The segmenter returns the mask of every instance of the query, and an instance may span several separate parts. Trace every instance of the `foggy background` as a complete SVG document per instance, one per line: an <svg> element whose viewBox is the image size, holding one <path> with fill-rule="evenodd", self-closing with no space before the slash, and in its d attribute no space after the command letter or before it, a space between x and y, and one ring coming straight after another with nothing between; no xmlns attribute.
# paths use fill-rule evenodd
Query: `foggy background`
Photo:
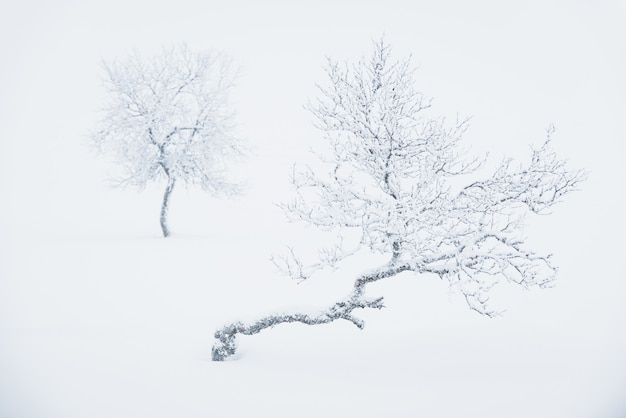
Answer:
<svg viewBox="0 0 626 418"><path fill-rule="evenodd" d="M530 244L539 252L553 252L560 271L554 290L506 293L494 306L507 309L504 319L491 322L468 311L461 300L450 298L440 284L419 288L420 316L413 319L445 340L474 332L466 326L491 327L527 344L514 353L501 352L496 362L485 365L487 371L515 363L519 372L533 364L553 377L562 375L527 403L562 405L570 400L581 416L612 416L626 410L626 280L623 263L626 196L626 126L626 3L619 1L528 1L521 3L494 1L378 1L257 2L25 1L0 4L0 347L0 391L18 385L20 396L35 400L55 381L50 371L24 368L45 344L28 354L20 332L43 334L90 311L79 281L91 267L105 278L110 264L120 271L135 265L133 239L147 250L141 256L144 267L169 254L159 242L158 213L163 185L151 185L142 193L111 189L105 180L110 164L89 149L88 138L106 94L100 82L102 60L122 59L135 48L146 56L174 43L185 42L194 50L211 49L227 52L242 70L232 97L237 114L239 135L247 139L252 155L232 169L236 176L247 179L247 194L232 201L215 200L198 189L176 189L171 200L170 227L196 261L216 253L260 278L250 278L250 291L261 295L267 287L285 280L268 266L267 257L282 245L314 244L315 231L288 224L274 204L290 198L288 178L292 164L309 158L307 150L322 141L303 105L317 94L316 83L324 83L325 56L353 61L369 53L372 40L384 36L398 58L411 54L419 69L415 77L418 89L434 99L433 112L451 117L473 117L465 139L475 153L489 152L492 162L505 156L527 157L530 144L541 145L548 125L555 124L554 147L575 166L591 172L581 191L569 196L550 216L532 219L526 229ZM387 416L409 416L403 406L412 392L381 391L364 383L365 405L385 405L385 396L399 396ZM213 313L197 345L208 352L212 327L228 320L245 303L233 303L232 311ZM404 293L402 286L381 291L398 317L412 315L414 306L393 302ZM436 354L439 349L435 338L403 353L418 357ZM504 386L524 392L543 376L521 375L519 386ZM453 386L448 397L442 390L433 397L452 401L466 388ZM85 242L97 242L104 256L80 250ZM198 272L181 260L177 280ZM55 291L76 305L54 304ZM588 411L577 406L587 395L594 400ZM224 298L237 295L237 289L224 286ZM605 415L590 415L600 405L606 406ZM221 386L208 378L207 392ZM211 367L203 357L193 368ZM430 403L423 411L437 411L441 407ZM289 328L276 332L289 339ZM44 303L52 303L59 311L49 310ZM227 272L228 263L214 269Z"/></svg>

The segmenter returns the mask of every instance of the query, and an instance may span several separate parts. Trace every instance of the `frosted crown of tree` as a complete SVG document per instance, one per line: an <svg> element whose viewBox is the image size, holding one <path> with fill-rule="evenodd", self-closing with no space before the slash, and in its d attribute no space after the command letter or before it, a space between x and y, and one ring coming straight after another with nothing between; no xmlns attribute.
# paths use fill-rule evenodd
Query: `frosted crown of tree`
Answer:
<svg viewBox="0 0 626 418"><path fill-rule="evenodd" d="M542 213L559 201L563 195L575 189L584 176L583 171L569 171L551 148L550 132L542 147L533 149L530 164L518 164L506 159L489 178L459 187L460 178L482 167L483 159L469 158L459 144L468 124L466 119L449 126L443 117L433 118L425 115L431 101L415 89L410 58L392 62L389 47L382 41L375 44L373 54L352 66L329 60L327 70L331 85L320 88L322 95L308 106L331 146L331 152L321 157L328 167L326 173L305 168L294 172L293 182L298 190L298 196L284 207L291 218L329 229L355 229L360 231L360 245L348 254L364 247L374 252L392 254L391 264L409 264L412 271L436 273L464 294L470 307L483 314L494 314L487 307L487 292L501 277L524 286L545 286L554 279L556 270L547 256L539 255L523 247L523 238L520 227L528 212ZM340 245L330 258L338 260L346 255Z"/></svg>
<svg viewBox="0 0 626 418"><path fill-rule="evenodd" d="M120 169L114 181L117 186L131 186L143 189L149 181L167 180L167 185L163 201L161 222L164 235L168 235L166 220L169 197L176 182L181 181L188 185L197 185L214 195L230 195L238 192L238 185L226 179L226 161L242 152L241 142L233 135L233 113L228 102L228 92L233 86L235 73L227 56L207 52L193 53L185 44L164 50L158 55L146 59L136 52L123 61L103 64L106 74L104 82L109 94L100 127L91 137L99 150L112 155Z"/></svg>

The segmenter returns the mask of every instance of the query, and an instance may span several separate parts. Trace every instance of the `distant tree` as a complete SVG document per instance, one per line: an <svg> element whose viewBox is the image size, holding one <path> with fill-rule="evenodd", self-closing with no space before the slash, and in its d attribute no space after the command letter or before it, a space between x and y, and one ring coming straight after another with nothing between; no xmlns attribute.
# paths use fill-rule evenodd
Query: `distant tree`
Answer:
<svg viewBox="0 0 626 418"><path fill-rule="evenodd" d="M365 285L405 272L430 273L443 279L463 294L470 309L490 317L496 314L488 305L488 292L497 283L503 280L525 287L535 286L544 287L554 281L556 270L548 257L525 248L520 225L529 213L544 213L568 193L576 189L585 176L584 171L568 169L563 161L558 159L551 147L550 134L542 146L532 150L530 161L522 164L506 159L492 173L482 173L484 159L469 158L460 143L468 121L460 121L450 126L441 118L428 117L426 111L431 102L414 88L411 60L391 61L389 47L381 41L374 44L373 55L352 65L329 60L326 70L330 81L329 86L321 89L320 98L307 106L330 144L329 152L319 154L326 170L306 168L297 169L292 179L297 191L295 199L284 207L289 217L337 233L338 244L321 252L321 261L308 268L291 253L273 261L296 280L307 279L316 269L330 266L359 251L388 255L388 262L357 277L350 295L315 315L298 313L270 315L250 324L238 322L227 325L215 333L216 341L212 351L212 360L221 361L236 352L236 334L250 335L281 323L296 322L313 325L344 319L363 329L364 323L352 314L355 309L383 307L383 298L364 297ZM342 237L349 230L357 231L360 238L354 248L345 248Z"/></svg>
<svg viewBox="0 0 626 418"><path fill-rule="evenodd" d="M166 185L161 208L160 223L164 238L169 235L167 219L170 198L177 181L189 185L196 185L215 195L231 195L238 192L238 185L226 180L226 163L242 151L241 143L233 134L233 114L228 101L228 94L233 85L235 75L230 60L223 55L207 52L194 53L185 45L164 49L157 56L145 57L136 52L123 61L103 63L105 74L104 84L109 94L98 129L92 135L92 140L100 151L110 154L119 165L120 171L114 179L114 185L135 187L141 190L151 181L165 180Z"/></svg>

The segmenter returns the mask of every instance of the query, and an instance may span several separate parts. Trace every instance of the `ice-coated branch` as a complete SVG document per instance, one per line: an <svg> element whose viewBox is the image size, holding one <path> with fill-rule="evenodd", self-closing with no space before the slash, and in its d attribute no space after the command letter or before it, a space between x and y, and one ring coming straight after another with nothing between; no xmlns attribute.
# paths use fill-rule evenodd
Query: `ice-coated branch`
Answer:
<svg viewBox="0 0 626 418"><path fill-rule="evenodd" d="M348 249L344 244L343 236L339 235L336 242L331 246L320 248L318 252L317 262L311 263L305 263L296 253L293 247L287 247L284 253L274 254L269 258L279 272L293 280L300 282L307 279L320 270L329 268L333 270L337 269L339 264L345 259L359 252L362 248L360 243Z"/></svg>
<svg viewBox="0 0 626 418"><path fill-rule="evenodd" d="M354 310L367 308L380 309L384 307L382 297L376 298L366 298L364 294L366 285L373 282L396 275L411 268L408 264L398 265L398 266L389 265L360 276L355 282L353 290L348 296L325 310L313 315L298 313L283 313L266 316L250 324L245 324L241 322L236 322L223 327L214 334L216 341L212 349L212 361L222 361L235 354L237 349L237 334L254 335L266 329L284 323L291 323L296 322L308 325L317 325L326 324L341 319L349 321L360 329L364 328L364 322L353 315Z"/></svg>

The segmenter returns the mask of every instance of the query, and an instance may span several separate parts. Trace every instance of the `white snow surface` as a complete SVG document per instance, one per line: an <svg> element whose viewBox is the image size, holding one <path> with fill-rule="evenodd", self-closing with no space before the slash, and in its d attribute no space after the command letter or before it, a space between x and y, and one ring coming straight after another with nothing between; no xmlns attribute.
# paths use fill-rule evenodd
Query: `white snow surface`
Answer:
<svg viewBox="0 0 626 418"><path fill-rule="evenodd" d="M401 2L317 2L315 7L275 1L200 5L185 0L173 5L115 1L92 5L67 1L50 3L35 1L0 6L0 92L0 418L339 417L481 417L620 418L626 416L626 283L622 264L625 232L626 176L623 115L626 110L626 58L623 54L625 7L620 3L526 2L523 9L509 9L496 2L441 2L439 6ZM233 320L253 320L269 313L320 310L349 294L355 275L377 265L378 259L359 256L335 272L325 271L299 285L278 274L268 257L288 244L309 253L324 241L322 232L286 221L275 203L292 197L288 177L293 163L308 159L307 149L322 140L302 106L323 80L324 55L350 60L370 51L370 40L383 33L399 55L412 53L420 65L418 86L444 114L474 115L466 140L477 154L488 150L496 163L504 153L521 158L542 141L545 127L556 124L555 147L576 166L590 170L589 180L549 216L535 218L525 227L529 244L539 252L553 252L560 269L555 288L526 292L504 285L492 294L494 308L507 310L501 318L489 319L473 312L436 277L404 274L370 285L368 294L385 297L385 310L356 312L367 323L362 331L346 321L317 326L286 324L240 339L238 356L220 364L209 359L215 329ZM254 151L234 172L248 182L246 195L234 200L216 200L197 189L177 189L172 196L170 215L171 238L160 238L158 215L163 185L150 185L141 194L106 187L107 161L96 158L86 144L104 94L98 80L100 59L121 58L133 48L150 53L179 40L193 47L225 50L244 66L235 99L242 134Z"/></svg>

